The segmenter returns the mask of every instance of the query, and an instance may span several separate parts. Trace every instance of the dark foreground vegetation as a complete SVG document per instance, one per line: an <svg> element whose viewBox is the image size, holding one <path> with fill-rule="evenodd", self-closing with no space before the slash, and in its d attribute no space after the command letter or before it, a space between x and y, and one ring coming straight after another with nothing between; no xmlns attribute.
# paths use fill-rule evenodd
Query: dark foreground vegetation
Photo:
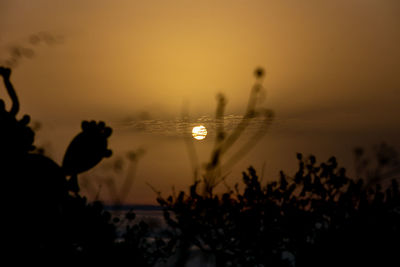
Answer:
<svg viewBox="0 0 400 267"><path fill-rule="evenodd" d="M105 210L101 202L89 203L79 192L78 174L94 167L104 158L111 155L106 142L112 131L102 122L82 122L82 131L73 140L67 149L61 166L34 147L34 132L29 125L30 118L26 115L17 120L19 101L10 81L11 70L0 67L0 73L12 102L12 107L8 110L0 99L0 175L2 183L2 218L5 223L2 227L2 249L5 254L28 259L32 261L55 258L60 261L89 259L93 262L110 260L136 266L184 266L189 259L193 248L198 248L205 257L209 257L219 266L362 266L366 265L385 266L398 266L400 246L400 194L398 182L395 176L398 164L396 155L387 146L381 146L376 152L377 166L372 170L368 170L361 150L357 150L360 173L365 177L348 178L344 169L339 167L334 157L323 163L317 163L315 156L305 157L298 153L299 169L292 177L282 172L278 180L262 185L253 167L243 174L243 186L228 188L224 194L214 194L209 183L202 189L205 182L197 179L188 191L164 197L159 193L157 199L164 212L164 219L169 227L161 232L154 232L145 222L136 222L134 212L128 212L124 219L129 222L123 237L117 237L116 225L120 222ZM394 179L385 179L384 169L394 170Z"/></svg>

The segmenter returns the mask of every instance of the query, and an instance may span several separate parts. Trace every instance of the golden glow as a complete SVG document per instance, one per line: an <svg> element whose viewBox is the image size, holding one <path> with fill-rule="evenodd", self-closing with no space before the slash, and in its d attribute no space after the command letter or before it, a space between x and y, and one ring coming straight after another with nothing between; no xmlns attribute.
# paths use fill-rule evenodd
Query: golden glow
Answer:
<svg viewBox="0 0 400 267"><path fill-rule="evenodd" d="M198 126L195 126L192 130L192 134L193 138L197 140L201 140L205 139L205 138L207 134L207 129L202 125Z"/></svg>
<svg viewBox="0 0 400 267"><path fill-rule="evenodd" d="M282 169L296 168L290 153L311 151L323 155L328 152L348 160L348 145L363 144L367 148L372 140L383 140L400 145L397 137L400 130L400 95L396 92L400 87L400 0L348 0L326 1L317 0L299 1L260 0L250 1L219 0L187 1L178 0L158 1L97 0L95 5L90 1L66 1L44 0L36 1L0 0L0 65L14 53L19 61L11 77L20 100L20 115L27 113L45 126L38 135L41 143L49 143L57 161L61 161L68 140L78 133L80 120L91 118L100 119L111 125L119 133L112 136L112 148L116 155L123 155L128 147L133 148L139 145L149 150L141 164L140 175L162 192L169 192L172 183L178 191L185 189L191 172L185 144L179 137L183 128L186 136L190 140L190 129L203 123L210 127L206 120L198 121L186 128L185 120L178 128L169 120L180 116L183 107L194 118L214 114L216 107L215 94L222 93L227 97L226 115L234 115L231 128L236 126L236 117L244 113L254 79L253 72L256 66L264 67L267 73L263 85L266 91L266 101L259 106L274 110L278 115L267 135L241 163L236 165L228 183L241 182L240 173L250 165L260 166L268 159L267 173L272 177ZM144 182L138 180L128 197L127 203L157 203L153 193ZM200 161L207 158L213 142L214 129L207 128L209 136L201 140L191 139L196 147ZM51 47L45 42L34 45L30 42L30 34L39 34L43 29L54 36L63 36L64 42ZM33 58L22 57L15 48L32 48L36 54ZM0 78L0 98L9 101L4 85ZM114 197L102 191L100 199L113 204ZM134 122L135 128L125 128L119 121ZM148 114L155 124L148 127L143 114ZM247 135L237 142L248 142ZM121 187L123 179L114 179Z"/></svg>

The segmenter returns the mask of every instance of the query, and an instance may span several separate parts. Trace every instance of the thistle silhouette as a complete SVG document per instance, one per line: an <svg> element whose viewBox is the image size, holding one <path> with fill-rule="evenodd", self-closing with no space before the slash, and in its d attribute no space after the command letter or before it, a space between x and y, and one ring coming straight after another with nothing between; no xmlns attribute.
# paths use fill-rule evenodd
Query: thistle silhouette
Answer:
<svg viewBox="0 0 400 267"><path fill-rule="evenodd" d="M260 139L264 136L273 120L274 115L272 110L257 106L261 98L261 93L264 89L262 83L265 73L264 69L258 67L254 72L256 80L251 90L246 110L241 120L236 127L231 132L227 132L224 127L224 121L225 109L227 101L223 94L217 94L217 106L215 115L216 127L216 131L213 151L209 160L201 170L193 141L190 137L185 137L193 170L194 180L197 183L203 181L203 193L211 196L215 187L224 180L228 174L230 169L247 153L252 149ZM243 134L250 124L257 118L262 118L263 122L262 126L233 154L226 158L225 157L227 153L234 145ZM187 114L183 114L183 118L188 124L188 118Z"/></svg>

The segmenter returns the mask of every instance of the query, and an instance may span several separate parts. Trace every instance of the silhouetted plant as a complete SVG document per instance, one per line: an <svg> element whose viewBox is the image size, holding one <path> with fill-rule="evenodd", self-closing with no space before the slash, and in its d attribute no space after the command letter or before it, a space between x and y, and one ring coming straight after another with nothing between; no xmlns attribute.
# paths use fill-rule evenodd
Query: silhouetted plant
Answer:
<svg viewBox="0 0 400 267"><path fill-rule="evenodd" d="M125 231L120 241L115 244L114 255L121 263L132 262L137 266L154 266L155 264L165 262L168 257L172 254L172 250L171 239L168 230L161 234L150 228L148 224L143 221L136 223L134 222L135 214L131 211L126 214L124 220L128 220Z"/></svg>
<svg viewBox="0 0 400 267"><path fill-rule="evenodd" d="M34 263L36 258L41 260L51 257L58 257L58 259L89 259L97 261L103 259L126 259L133 260L136 266L151 266L163 257L163 248L164 244L160 238L150 241L151 234L146 223L133 223L134 213L127 214L127 219L131 222L127 228L126 233L119 242L116 233L116 222L100 201L88 203L86 199L79 194L78 175L96 166L102 159L111 155L107 141L112 131L104 122L82 121L82 131L72 141L68 147L61 166L42 153L38 153L33 145L34 141L34 132L29 126L30 117L26 114L22 119L18 120L19 103L17 95L10 80L11 69L0 67L0 74L3 78L12 106L8 112L2 99L0 103L0 176L3 182L2 204L5 208L2 212L7 216L6 225L2 227L2 246L7 251L31 258Z"/></svg>
<svg viewBox="0 0 400 267"><path fill-rule="evenodd" d="M124 157L120 156L116 156L113 160L103 164L96 169L96 171L82 175L80 179L82 187L85 193L91 195L91 199L99 200L102 188L106 190L108 194L114 209L116 209L125 203L136 177L137 166L139 161L145 153L145 149L139 148L140 149L128 151ZM117 181L119 179L122 180L120 185Z"/></svg>
<svg viewBox="0 0 400 267"><path fill-rule="evenodd" d="M396 253L400 247L398 241L400 237L400 195L397 181L393 180L391 185L384 190L379 185L374 188L364 186L363 180L353 180L348 178L344 168L338 168L337 160L333 157L326 162L318 165L314 156L305 159L298 153L299 169L292 178L281 172L280 180L262 186L253 167L243 174L244 191L240 192L237 188L222 195L203 195L197 193L198 182L192 185L188 194L182 192L175 197L158 198L160 205L164 207L164 216L167 222L175 231L176 245L183 244L187 247L196 246L205 253L214 255L217 266L337 266L352 264L356 266L370 262L381 263L396 259Z"/></svg>
<svg viewBox="0 0 400 267"><path fill-rule="evenodd" d="M259 107L258 105L261 99L263 89L262 82L265 73L262 68L257 68L254 73L256 81L251 90L246 110L239 123L231 132L227 132L224 127L225 108L227 100L223 94L217 94L217 100L218 102L216 112L216 129L214 147L209 161L205 164L203 169L200 170L195 148L192 140L189 135L184 137L188 148L194 175L194 180L203 182L203 194L207 194L211 196L214 188L225 179L229 171L237 162L241 158L257 143L266 132L273 119L273 113L271 110ZM233 146L248 127L253 120L258 117L264 118L263 125L249 138L247 142L240 147L237 152L225 159L223 158ZM183 118L188 124L188 118L187 114L183 114ZM199 180L199 174L201 177Z"/></svg>
<svg viewBox="0 0 400 267"><path fill-rule="evenodd" d="M1 176L4 182L3 203L7 203L7 211L10 216L9 227L13 236L9 240L14 245L12 249L19 249L37 254L63 251L67 252L86 253L95 247L100 248L112 239L112 226L108 221L108 215L98 204L88 205L85 198L78 195L79 189L77 179L78 174L93 167L105 157L110 156L111 151L107 149L107 139L112 131L102 123L90 122L83 121L82 126L82 132L75 137L71 143L64 158L64 162L61 167L51 159L34 151L34 132L28 125L31 118L26 114L21 120L17 119L19 108L18 98L10 80L11 69L0 67L0 75L3 76L4 83L12 103L11 109L7 111L2 100L0 102L0 148Z"/></svg>

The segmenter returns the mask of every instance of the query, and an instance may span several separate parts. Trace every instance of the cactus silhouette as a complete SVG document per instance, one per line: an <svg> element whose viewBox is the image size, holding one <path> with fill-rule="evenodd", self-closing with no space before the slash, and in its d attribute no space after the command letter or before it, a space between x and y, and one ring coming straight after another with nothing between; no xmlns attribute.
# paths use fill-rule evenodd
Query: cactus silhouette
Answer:
<svg viewBox="0 0 400 267"><path fill-rule="evenodd" d="M89 122L85 121L82 124L82 132L75 137L70 144L65 154L62 166L66 174L69 175L77 174L88 170L92 168L100 162L105 157L110 157L112 152L107 149L107 139L111 134L111 128L105 126L104 122L97 123L94 121Z"/></svg>
<svg viewBox="0 0 400 267"><path fill-rule="evenodd" d="M103 159L111 156L112 152L108 147L108 140L113 130L103 122L83 121L81 125L82 131L75 136L67 148L61 166L34 148L34 131L29 125L30 117L26 115L18 120L19 103L18 98L10 79L11 70L0 66L0 74L3 78L4 84L11 101L11 108L7 109L4 101L0 99L0 177L2 181L2 189L1 200L5 224L1 229L3 255L22 255L34 262L43 262L46 258L67 259L90 259L96 261L104 258L119 262L125 262L134 259L136 266L154 266L155 263L168 256L169 245L157 236L153 241L147 240L151 233L147 224L143 222L137 224L133 223L134 213L130 212L126 217L128 221L125 235L121 237L124 242L115 242L117 238L116 226L117 222L98 200L89 204L86 198L79 195L78 175L94 167ZM133 162L138 154L132 153L129 156ZM125 187L129 187L130 183L124 183ZM125 196L128 192L123 190Z"/></svg>
<svg viewBox="0 0 400 267"><path fill-rule="evenodd" d="M26 153L34 149L33 145L34 133L31 128L27 126L30 121L30 117L26 115L20 120L15 119L19 109L19 102L15 91L10 81L11 69L0 67L0 75L3 76L4 83L12 102L12 108L7 112L4 101L0 99L0 123L1 127L0 136L1 157L7 157Z"/></svg>
<svg viewBox="0 0 400 267"><path fill-rule="evenodd" d="M77 175L94 167L104 158L111 156L111 151L107 147L107 140L112 131L104 122L82 121L82 131L71 142L65 154L62 166L43 154L35 152L34 141L34 132L29 126L30 118L27 114L18 120L19 103L18 98L10 79L11 72L9 68L0 67L0 74L3 78L4 84L11 101L11 108L7 111L4 100L0 100L0 176L3 181L2 203L7 203L5 213L10 218L7 222L7 226L2 228L6 237L4 241L10 250L36 254L45 251L53 251L61 254L60 245L64 248L64 254L78 244L83 247L98 246L105 243L112 244L113 233L108 224L109 216L102 217L104 212L98 205L91 206L87 205L86 200L78 195L79 189L77 181ZM81 222L83 217L87 221L93 221L93 225L87 225ZM88 208L91 213L81 213Z"/></svg>
<svg viewBox="0 0 400 267"><path fill-rule="evenodd" d="M104 122L97 123L94 121L89 122L84 120L82 123L82 132L73 139L66 151L63 161L62 167L66 175L70 175L70 189L75 192L80 191L77 182L77 174L89 170L99 163L104 157L111 157L112 151L107 148L107 138L111 135L112 131L111 128L105 126Z"/></svg>

